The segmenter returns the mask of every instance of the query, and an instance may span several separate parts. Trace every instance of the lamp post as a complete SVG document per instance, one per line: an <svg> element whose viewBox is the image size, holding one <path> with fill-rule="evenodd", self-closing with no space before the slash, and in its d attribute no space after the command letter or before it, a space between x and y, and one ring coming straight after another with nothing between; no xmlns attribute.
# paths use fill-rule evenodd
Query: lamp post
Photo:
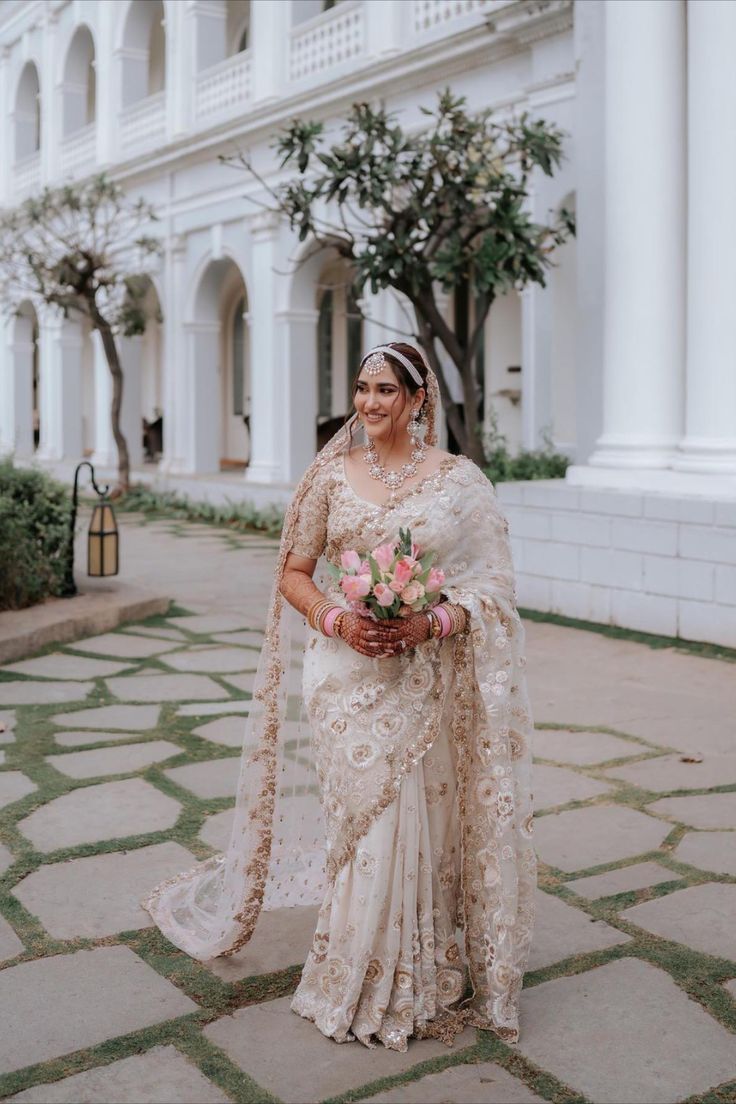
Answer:
<svg viewBox="0 0 736 1104"><path fill-rule="evenodd" d="M66 571L62 592L62 597L71 597L77 594L77 589L74 579L74 544L78 497L78 479L81 468L85 466L89 468L92 485L100 500L93 508L88 535L88 575L98 577L117 575L119 571L119 537L112 505L106 500L109 484L101 490L96 483L94 469L90 461L82 461L77 465L74 476L72 508L70 523L70 532Z"/></svg>

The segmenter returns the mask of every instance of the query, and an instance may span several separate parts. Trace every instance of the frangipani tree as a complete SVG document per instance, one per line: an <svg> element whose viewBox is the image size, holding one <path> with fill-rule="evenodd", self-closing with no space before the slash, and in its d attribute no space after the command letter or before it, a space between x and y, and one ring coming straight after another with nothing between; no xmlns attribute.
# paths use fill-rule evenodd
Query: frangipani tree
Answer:
<svg viewBox="0 0 736 1104"><path fill-rule="evenodd" d="M351 262L355 291L395 288L412 304L419 339L438 378L449 425L463 452L480 464L484 462L480 420L481 396L474 369L488 313L496 296L534 282L543 286L553 250L575 232L571 214L563 209L551 224L538 224L530 218L528 199L533 172L552 176L562 157L562 131L522 113L519 120L496 122L490 110L470 114L463 99L444 91L435 110L422 109L428 120L426 128L406 132L389 113L364 103L353 105L337 141L327 142L322 123L294 120L276 142L282 168L295 168L297 175L278 188L270 189L243 153L224 159L242 165L267 187L276 210L285 215L302 240L313 242L315 251L334 250ZM467 334L446 321L438 301L438 289L448 291L472 289L478 306ZM436 346L441 345L458 370L462 381L463 404L453 403Z"/></svg>
<svg viewBox="0 0 736 1104"><path fill-rule="evenodd" d="M13 313L24 299L58 308L66 318L71 314L84 316L99 334L112 379L111 423L118 454L118 484L114 493L121 494L129 489L129 452L119 421L124 383L117 338L143 333L147 322L142 302L147 286L144 276L152 269L161 249L160 242L148 232L157 218L150 205L142 199L128 199L121 187L102 174L86 181L46 190L0 217L0 285L4 310Z"/></svg>

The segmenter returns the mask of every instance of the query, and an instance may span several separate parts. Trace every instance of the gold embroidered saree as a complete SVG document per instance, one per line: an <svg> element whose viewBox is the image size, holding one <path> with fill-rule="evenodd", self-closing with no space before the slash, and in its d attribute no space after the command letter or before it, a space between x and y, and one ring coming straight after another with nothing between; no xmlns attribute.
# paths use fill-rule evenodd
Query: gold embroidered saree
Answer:
<svg viewBox="0 0 736 1104"><path fill-rule="evenodd" d="M446 457L437 472L393 495L389 505L369 504L352 490L342 465L346 438L341 433L310 467L287 512L266 636L246 729L234 825L228 850L159 885L143 903L168 939L202 961L235 952L248 941L262 910L319 903L318 929L291 1007L330 1037L404 1049L410 1035L436 1035L448 1041L469 1021L510 1041L518 1039L518 1001L531 938L536 867L533 847L530 778L531 719L524 678L523 629L515 607L508 530L487 477L466 457ZM396 538L404 527L446 573L443 595L468 610L468 629L458 636L426 641L404 655L381 659L362 656L340 640L307 633L302 672L294 661L289 634L303 632L304 622L282 599L277 587L288 551L319 560L314 582L340 605L345 599L323 566L349 548L364 550Z"/></svg>

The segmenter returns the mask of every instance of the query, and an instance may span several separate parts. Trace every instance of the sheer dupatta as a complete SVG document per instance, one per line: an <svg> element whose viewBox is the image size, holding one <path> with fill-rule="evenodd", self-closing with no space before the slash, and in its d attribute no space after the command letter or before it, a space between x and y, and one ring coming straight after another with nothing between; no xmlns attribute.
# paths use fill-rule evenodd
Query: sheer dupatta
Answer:
<svg viewBox="0 0 736 1104"><path fill-rule="evenodd" d="M267 618L265 636L254 681L251 707L245 723L233 826L227 850L160 884L141 902L168 940L191 956L201 961L235 953L250 940L262 909L315 904L321 900L326 885L324 845L314 779L293 778L295 760L309 761L309 726L299 701L296 641L303 619L286 603L279 590L287 557L293 545L300 507L323 467L361 441L355 413L322 449L303 476L286 512ZM440 406L439 389L435 375L428 367L425 442L434 446Z"/></svg>

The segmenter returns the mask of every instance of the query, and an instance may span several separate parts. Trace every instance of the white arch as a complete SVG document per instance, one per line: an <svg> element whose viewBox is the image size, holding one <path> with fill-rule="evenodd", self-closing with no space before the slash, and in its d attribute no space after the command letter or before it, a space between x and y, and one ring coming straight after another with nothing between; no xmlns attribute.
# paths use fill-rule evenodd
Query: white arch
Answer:
<svg viewBox="0 0 736 1104"><path fill-rule="evenodd" d="M41 130L40 89L39 70L34 60L28 60L22 68L16 88L14 107L15 140L14 145L15 160L18 161L31 156L40 150Z"/></svg>
<svg viewBox="0 0 736 1104"><path fill-rule="evenodd" d="M94 122L96 117L96 57L94 37L89 27L85 24L80 24L76 28L66 53L62 86L63 104L63 135L67 135Z"/></svg>
<svg viewBox="0 0 736 1104"><path fill-rule="evenodd" d="M247 464L250 449L249 410L243 402L236 410L235 397L247 394L249 374L247 311L249 301L247 284L241 267L230 252L214 259L209 250L198 264L187 313L188 347L190 398L197 413L194 428L195 469L201 471L217 471L223 463L229 466ZM244 359L238 364L233 348L235 321L246 322L242 341L238 342ZM235 314L241 299L245 304L244 316L236 321Z"/></svg>
<svg viewBox="0 0 736 1104"><path fill-rule="evenodd" d="M163 0L130 0L120 16L117 51L122 59L122 79L121 90L122 106L126 107L138 101L163 90L166 83L166 7Z"/></svg>

